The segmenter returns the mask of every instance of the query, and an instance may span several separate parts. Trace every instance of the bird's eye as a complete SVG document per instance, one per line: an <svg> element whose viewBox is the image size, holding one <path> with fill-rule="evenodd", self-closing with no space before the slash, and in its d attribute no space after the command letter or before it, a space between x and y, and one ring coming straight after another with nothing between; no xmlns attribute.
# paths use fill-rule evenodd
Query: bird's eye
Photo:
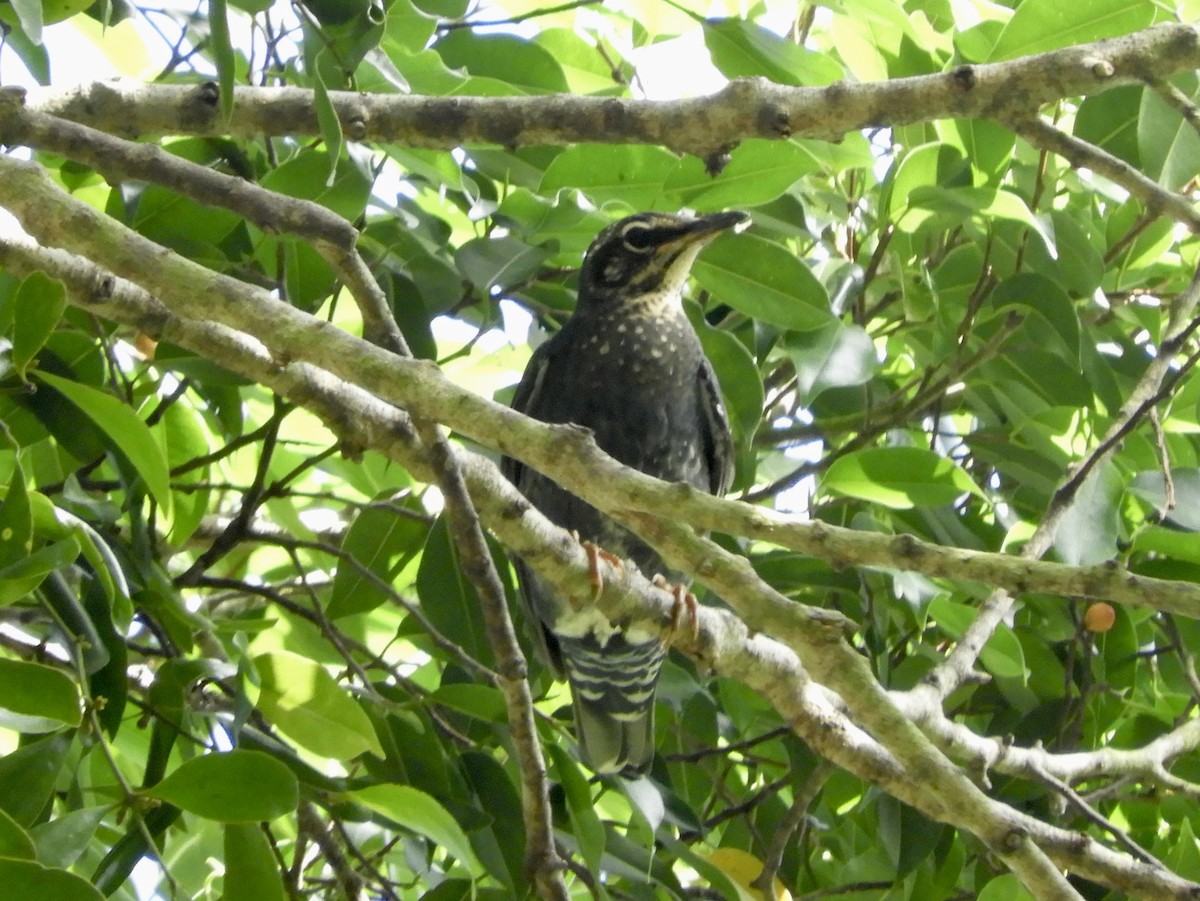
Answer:
<svg viewBox="0 0 1200 901"><path fill-rule="evenodd" d="M626 248L636 253L645 253L655 246L655 241L652 229L642 225L634 224L625 229L621 237Z"/></svg>

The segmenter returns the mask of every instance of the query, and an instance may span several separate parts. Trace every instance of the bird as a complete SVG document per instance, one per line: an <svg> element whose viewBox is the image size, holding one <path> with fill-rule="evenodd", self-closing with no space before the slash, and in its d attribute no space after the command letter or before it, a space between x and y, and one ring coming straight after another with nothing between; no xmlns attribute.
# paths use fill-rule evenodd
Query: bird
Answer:
<svg viewBox="0 0 1200 901"><path fill-rule="evenodd" d="M748 221L748 215L734 211L700 215L645 212L623 218L602 230L587 250L580 271L576 308L558 332L534 350L510 404L515 410L546 423L569 423L589 430L598 446L618 462L655 477L721 496L733 477L734 446L716 375L683 308L682 293L696 255L715 237ZM514 563L527 617L532 620L536 652L571 689L577 737L585 760L597 774L616 773L631 779L646 774L654 758L654 696L666 651L662 631L615 625L591 606L558 602L552 588L518 558ZM688 583L684 574L666 570L657 551L617 522L511 456L501 460L502 472L536 509L597 553L634 563L642 573L678 586ZM593 555L593 582L599 583Z"/></svg>

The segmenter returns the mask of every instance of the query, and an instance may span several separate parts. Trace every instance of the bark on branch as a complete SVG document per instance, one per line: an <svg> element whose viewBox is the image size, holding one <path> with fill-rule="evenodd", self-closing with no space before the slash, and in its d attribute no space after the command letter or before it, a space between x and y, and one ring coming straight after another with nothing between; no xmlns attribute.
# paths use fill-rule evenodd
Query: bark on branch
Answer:
<svg viewBox="0 0 1200 901"><path fill-rule="evenodd" d="M1124 83L1159 81L1181 71L1200 68L1200 30L1187 24L1161 24L1130 35L992 64L958 66L949 72L861 84L840 82L824 87L787 87L759 79L738 79L713 96L665 102L621 98L563 95L496 97L392 95L334 92L330 95L345 133L351 140L402 144L409 147L448 149L467 144L490 144L511 147L589 142L653 144L707 158L748 138L778 139L796 137L836 140L850 131L945 118L986 118L1002 120L1029 116L1042 105L1068 97L1092 94ZM76 121L116 135L142 139L181 134L255 137L267 135L320 136L311 90L237 87L230 121L221 121L215 84L187 86L118 82L90 84L67 90L43 89L29 93L29 108Z"/></svg>

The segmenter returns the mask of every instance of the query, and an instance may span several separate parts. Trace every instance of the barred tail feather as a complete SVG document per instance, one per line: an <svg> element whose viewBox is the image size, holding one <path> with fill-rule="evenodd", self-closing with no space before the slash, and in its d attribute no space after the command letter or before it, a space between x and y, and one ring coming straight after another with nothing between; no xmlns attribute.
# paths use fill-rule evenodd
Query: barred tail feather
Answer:
<svg viewBox="0 0 1200 901"><path fill-rule="evenodd" d="M621 773L627 776L639 775L649 768L654 752L654 709L655 692L666 649L657 641L631 645L617 636L602 648L591 642L573 642L565 648L564 663L573 696L577 733L585 760L598 773Z"/></svg>

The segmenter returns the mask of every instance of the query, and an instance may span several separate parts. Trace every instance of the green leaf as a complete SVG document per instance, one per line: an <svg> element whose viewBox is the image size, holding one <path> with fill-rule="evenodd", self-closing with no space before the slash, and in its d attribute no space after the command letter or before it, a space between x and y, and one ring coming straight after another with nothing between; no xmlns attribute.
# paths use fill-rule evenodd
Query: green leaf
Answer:
<svg viewBox="0 0 1200 901"><path fill-rule="evenodd" d="M104 901L104 896L86 880L65 870L45 867L34 861L0 858L0 882L7 897L15 899L53 899L57 901Z"/></svg>
<svg viewBox="0 0 1200 901"><path fill-rule="evenodd" d="M538 272L543 262L552 253L545 248L532 246L517 238L510 235L497 238L492 237L472 239L461 246L454 254L455 262L461 272L481 291L506 291L518 286Z"/></svg>
<svg viewBox="0 0 1200 901"><path fill-rule="evenodd" d="M450 69L462 68L474 75L492 79L511 86L524 93L564 93L570 90L561 68L553 55L535 43L508 34L480 34L467 29L457 29L448 33L433 46Z"/></svg>
<svg viewBox="0 0 1200 901"><path fill-rule="evenodd" d="M507 710L503 694L495 687L488 685L478 685L467 683L443 684L430 695L431 700L446 707L459 711L477 719L493 723L507 723Z"/></svg>
<svg viewBox="0 0 1200 901"><path fill-rule="evenodd" d="M749 235L726 235L719 238L701 254L693 268L696 281L720 301L753 318L785 329L810 330L827 325L832 319L827 292L803 263L777 243Z"/></svg>
<svg viewBox="0 0 1200 901"><path fill-rule="evenodd" d="M41 273L34 273L22 281L14 299L14 317L11 359L13 366L22 378L60 321L67 306L66 292L64 284Z"/></svg>
<svg viewBox="0 0 1200 901"><path fill-rule="evenodd" d="M11 858L33 860L39 856L31 836L5 811L0 810L0 858Z"/></svg>
<svg viewBox="0 0 1200 901"><path fill-rule="evenodd" d="M1168 102L1156 91L1143 91L1141 97L1141 106L1136 120L1138 152L1146 173L1157 180L1162 186L1172 190L1181 189L1195 174L1200 164L1200 139L1195 130L1179 113L1176 107ZM1194 73L1185 73L1171 80L1194 104L1200 91L1200 81Z"/></svg>
<svg viewBox="0 0 1200 901"><path fill-rule="evenodd" d="M1171 475L1175 503L1166 513L1166 519L1183 529L1195 532L1200 531L1200 468L1172 468ZM1160 469L1138 473L1130 485L1130 492L1159 510L1164 510L1166 505L1165 477ZM1195 553L1200 554L1200 543L1193 538L1185 538L1189 542L1194 542Z"/></svg>
<svg viewBox="0 0 1200 901"><path fill-rule="evenodd" d="M51 797L67 752L71 745L73 733L65 731L20 746L15 750L0 758L0 808L21 826L28 827L37 821Z"/></svg>
<svg viewBox="0 0 1200 901"><path fill-rule="evenodd" d="M299 800L297 779L287 767L268 754L257 751L234 750L229 752L205 754L185 762L148 790L147 794L202 817L224 823L268 821L293 812Z"/></svg>
<svg viewBox="0 0 1200 901"><path fill-rule="evenodd" d="M1021 884L1018 878L1010 873L1006 873L989 880L982 888L977 896L977 901L1033 901L1034 897Z"/></svg>
<svg viewBox="0 0 1200 901"><path fill-rule="evenodd" d="M737 441L748 444L761 422L764 393L761 376L751 354L738 338L726 331L708 325L695 304L687 304L685 310L700 339L704 351L715 371Z"/></svg>
<svg viewBox="0 0 1200 901"><path fill-rule="evenodd" d="M861 499L896 509L906 509L917 506L940 506L952 503L963 494L983 495L966 472L951 460L925 448L909 447L882 447L853 452L835 460L825 473L820 485L824 491Z"/></svg>
<svg viewBox="0 0 1200 901"><path fill-rule="evenodd" d="M259 824L227 823L224 827L224 856L225 872L223 887L222 901L286 901L288 896L268 840Z"/></svg>
<svg viewBox="0 0 1200 901"><path fill-rule="evenodd" d="M1017 309L1025 318L1024 328L1032 340L1043 345L1042 349L1055 351L1077 371L1080 367L1081 329L1078 313L1072 300L1061 287L1042 276L1029 273L1020 273L1000 282L989 297L987 308L1001 316L1010 309Z"/></svg>
<svg viewBox="0 0 1200 901"><path fill-rule="evenodd" d="M110 394L80 383L39 371L37 377L56 390L105 433L112 445L133 467L144 481L149 492L168 515L172 508L169 473L165 457L149 429L133 410Z"/></svg>
<svg viewBox="0 0 1200 901"><path fill-rule="evenodd" d="M730 162L724 166L715 178L706 171L702 161L695 157L688 157L681 161L664 186L665 195L675 206L687 206L699 212L721 210L729 207L745 209L767 203L778 198L805 176L821 169L821 163L804 143L793 141L782 142L752 139L743 142L732 151Z"/></svg>
<svg viewBox="0 0 1200 901"><path fill-rule="evenodd" d="M216 63L219 98L219 109L221 121L228 122L233 108L234 85L236 77L236 59L231 39L228 18L227 0L209 0L209 29L212 54Z"/></svg>
<svg viewBox="0 0 1200 901"><path fill-rule="evenodd" d="M507 890L504 898L529 896L528 872L526 868L526 835L523 826L521 796L511 774L515 772L499 762L496 757L486 752L468 750L458 756L458 766L471 794L464 802L486 814L487 826L469 828L466 816L459 814L459 822L468 832L472 848L480 862Z"/></svg>
<svg viewBox="0 0 1200 901"><path fill-rule="evenodd" d="M636 210L654 208L663 193L668 180L680 164L676 155L660 148L638 145L612 145L578 144L567 148L550 163L540 184L539 193L552 195L558 190L571 189L582 191L597 207L614 200Z"/></svg>
<svg viewBox="0 0 1200 901"><path fill-rule="evenodd" d="M1000 623L993 632L980 655L981 662L987 671L998 677L1005 678L1024 679L1027 674L1024 653L1019 640L1008 625ZM960 639L977 617L978 612L974 607L954 602L942 594L932 599L927 609L927 616L945 632L955 639Z"/></svg>
<svg viewBox="0 0 1200 901"><path fill-rule="evenodd" d="M337 162L342 155L343 139L342 127L330 97L329 92L321 72L322 66L314 66L313 88L314 92L314 106L321 135L328 153L329 167L324 180L325 187L331 187L335 183L337 175ZM327 47L320 52L322 56L328 57L329 51Z"/></svg>
<svg viewBox="0 0 1200 901"><path fill-rule="evenodd" d="M341 550L358 565L342 562L335 573L331 596L326 613L331 620L372 610L391 599L387 586L392 585L403 568L420 553L430 530L430 525L418 502L406 501L400 504L408 513L386 507L391 491L375 499L375 504L364 509L356 516L346 533Z"/></svg>
<svg viewBox="0 0 1200 901"><path fill-rule="evenodd" d="M295 654L275 651L254 657L253 663L259 677L258 707L264 716L295 742L315 754L339 760L348 760L368 751L382 758L384 754L368 717L342 686L330 676L320 664Z"/></svg>
<svg viewBox="0 0 1200 901"><path fill-rule="evenodd" d="M12 0L12 7L21 30L30 42L35 45L42 45L43 12L41 0Z"/></svg>
<svg viewBox="0 0 1200 901"><path fill-rule="evenodd" d="M835 319L823 327L812 331L794 333L787 338L786 346L796 371L798 393L802 399L812 399L828 388L845 387L860 385L870 380L878 364L874 343L862 326L846 325Z"/></svg>
<svg viewBox="0 0 1200 901"><path fill-rule="evenodd" d="M206 487L209 482L211 469L208 465L188 467L185 471L180 471L185 465L207 456L210 451L208 432L200 414L190 406L176 402L165 409L155 432L163 446L168 465L173 473L172 484L173 501L169 540L173 546L180 546L191 537L209 511L212 492Z"/></svg>
<svg viewBox="0 0 1200 901"><path fill-rule="evenodd" d="M1089 142L1140 169L1142 165L1139 148L1139 125L1142 109L1144 88L1139 85L1125 85L1083 98L1075 118L1073 132L1076 137Z"/></svg>
<svg viewBox="0 0 1200 901"><path fill-rule="evenodd" d="M1063 3L1058 0L1024 0L1017 8L998 38L987 62L995 62L1132 33L1146 27L1155 21L1156 8L1154 3L1135 0L1090 0L1086 3Z"/></svg>
<svg viewBox="0 0 1200 901"><path fill-rule="evenodd" d="M457 548L450 536L444 516L440 516L429 533L419 566L416 584L423 612L438 630L474 658L489 665L494 658L492 650L487 638L479 602L473 587L463 573Z"/></svg>
<svg viewBox="0 0 1200 901"><path fill-rule="evenodd" d="M1021 198L1008 191L983 188L925 186L916 188L911 192L909 212L902 220L906 231L915 232L917 227L926 223L920 211L936 213L948 221L968 217L977 218L986 223L995 220L1008 220L1027 227L1038 237L1051 257L1058 257L1051 222L1035 215Z"/></svg>
<svg viewBox="0 0 1200 901"><path fill-rule="evenodd" d="M1069 564L1083 566L1102 563L1117 557L1120 534L1120 523L1118 505L1123 488L1122 480L1114 464L1108 463L1093 470L1079 487L1056 532L1054 545L1063 561Z"/></svg>
<svg viewBox="0 0 1200 901"><path fill-rule="evenodd" d="M480 876L484 871L460 825L440 803L430 795L409 786L391 785L377 785L350 793L352 798L400 826L424 836L436 846L444 849L475 876Z"/></svg>
<svg viewBox="0 0 1200 901"><path fill-rule="evenodd" d="M33 522L30 497L26 487L24 470L19 460L14 459L12 475L3 502L0 506L0 568L6 567L28 557L32 550Z"/></svg>
<svg viewBox="0 0 1200 901"><path fill-rule="evenodd" d="M23 559L0 570L0 607L23 600L43 583L48 575L73 563L80 554L80 544L73 539L69 538L39 549Z"/></svg>
<svg viewBox="0 0 1200 901"><path fill-rule="evenodd" d="M71 726L78 726L81 721L81 699L76 683L61 669L34 663L0 658L0 707L21 715L47 718Z"/></svg>
<svg viewBox="0 0 1200 901"><path fill-rule="evenodd" d="M558 744L549 744L547 749L554 764L558 782L563 788L572 825L572 830L584 860L591 872L599 872L606 843L606 832L597 812L589 784L575 759Z"/></svg>
<svg viewBox="0 0 1200 901"><path fill-rule="evenodd" d="M741 18L708 19L704 23L704 38L715 66L728 78L762 76L777 83L791 85L823 86L842 80L846 74L833 56L809 50L759 25Z"/></svg>
<svg viewBox="0 0 1200 901"><path fill-rule="evenodd" d="M30 833L36 846L38 860L45 864L67 868L74 864L88 848L99 825L112 810L111 806L98 806L69 811L48 822L34 826Z"/></svg>
<svg viewBox="0 0 1200 901"><path fill-rule="evenodd" d="M352 222L363 216L372 186L362 169L345 157L334 154L328 146L300 152L263 176L261 183L264 188L290 196L314 201ZM332 169L337 174L333 183L326 179Z"/></svg>

